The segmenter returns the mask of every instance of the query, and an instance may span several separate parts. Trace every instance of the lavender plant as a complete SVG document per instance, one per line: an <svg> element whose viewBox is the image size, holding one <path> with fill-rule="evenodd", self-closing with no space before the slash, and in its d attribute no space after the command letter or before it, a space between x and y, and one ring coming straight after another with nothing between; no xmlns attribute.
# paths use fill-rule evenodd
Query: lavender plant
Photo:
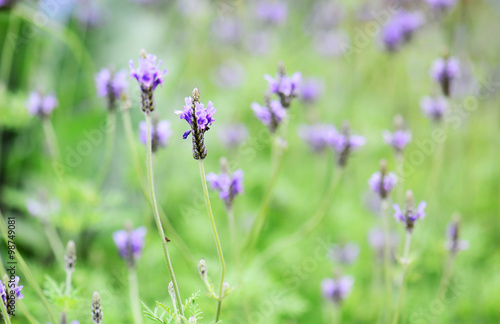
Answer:
<svg viewBox="0 0 500 324"><path fill-rule="evenodd" d="M460 73L460 65L458 59L446 55L441 58L438 58L433 64L431 69L430 74L433 80L440 85L442 92L446 97L450 97L452 90L453 82L459 77Z"/></svg>
<svg viewBox="0 0 500 324"><path fill-rule="evenodd" d="M103 312L102 310L101 299L99 294L96 290L93 294L92 298L91 309L91 318L93 323L96 324L101 324L103 319Z"/></svg>
<svg viewBox="0 0 500 324"><path fill-rule="evenodd" d="M427 96L422 98L420 105L423 112L427 117L438 123L442 121L445 116L448 109L448 102L445 97L441 96L429 97L431 96Z"/></svg>

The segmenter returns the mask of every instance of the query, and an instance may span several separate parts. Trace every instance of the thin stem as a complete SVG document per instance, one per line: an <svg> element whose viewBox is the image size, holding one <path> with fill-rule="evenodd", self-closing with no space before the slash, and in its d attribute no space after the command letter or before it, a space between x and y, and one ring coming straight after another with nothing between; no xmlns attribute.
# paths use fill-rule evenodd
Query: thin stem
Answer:
<svg viewBox="0 0 500 324"><path fill-rule="evenodd" d="M111 129L110 130L106 137L105 157L101 167L100 172L97 178L97 187L101 186L106 178L111 166L113 157L115 136L116 132L116 114L115 110L108 110L107 121L107 129Z"/></svg>
<svg viewBox="0 0 500 324"><path fill-rule="evenodd" d="M387 199L383 199L381 203L382 211L382 215L384 227L384 254L383 258L384 262L384 270L386 290L386 295L389 315L391 311L392 299L391 275L390 260L390 230L388 210L388 203Z"/></svg>
<svg viewBox="0 0 500 324"><path fill-rule="evenodd" d="M201 179L204 192L205 200L208 213L210 219L214 237L217 248L221 269L221 277L220 282L219 295L216 312L215 323L219 321L221 310L222 301L224 297L224 291L223 291L226 268L222 249L214 218L211 206L205 175L203 160L199 160L199 166Z"/></svg>
<svg viewBox="0 0 500 324"><path fill-rule="evenodd" d="M42 291L21 255L16 246L14 249L16 259L25 277L39 298L46 309L53 323L57 322L56 318L52 312L48 303ZM7 245L9 240L8 235L7 227L4 222L2 215L0 211L0 229L3 239Z"/></svg>
<svg viewBox="0 0 500 324"><path fill-rule="evenodd" d="M66 296L70 296L71 292L71 287L72 275L73 271L71 270L67 270L66 273L66 281L65 294Z"/></svg>
<svg viewBox="0 0 500 324"><path fill-rule="evenodd" d="M269 182L257 216L244 247L251 249L256 243L265 222L269 205L272 195L273 190L277 181L281 168L283 160L283 149L276 144L273 147L272 157L272 161L274 165L273 171Z"/></svg>
<svg viewBox="0 0 500 324"><path fill-rule="evenodd" d="M400 310L401 307L404 294L405 286L406 274L409 263L409 252L411 240L411 233L407 231L406 230L405 241L404 252L403 257L401 261L403 265L402 277L401 282L401 286L398 298L396 312L394 318L393 324L397 324L398 322Z"/></svg>
<svg viewBox="0 0 500 324"><path fill-rule="evenodd" d="M153 169L152 154L152 136L151 132L152 128L152 122L150 112L145 112L145 118L147 127L146 162L146 167L150 192L151 202L152 207L154 212L154 217L163 248L168 269L175 291L180 314L183 316L182 300L180 294L167 246L167 242L161 221L158 209L155 192L154 185Z"/></svg>
<svg viewBox="0 0 500 324"><path fill-rule="evenodd" d="M129 267L129 286L130 302L132 310L134 321L135 324L141 324L143 323L140 309L139 296L137 276L136 271L134 267Z"/></svg>
<svg viewBox="0 0 500 324"><path fill-rule="evenodd" d="M1 70L0 74L0 78L4 80L6 87L8 87L10 77L13 55L16 49L16 43L17 37L20 21L13 12L12 14L11 12L8 24L8 28L6 33L1 57L2 57L0 68ZM9 39L13 40L12 44L8 44ZM11 34L15 34L16 35L11 38Z"/></svg>
<svg viewBox="0 0 500 324"><path fill-rule="evenodd" d="M448 285L451 275L456 253L450 252L446 261L444 269L442 278L439 286L438 291L437 299L439 300L443 299L445 295L448 288Z"/></svg>
<svg viewBox="0 0 500 324"><path fill-rule="evenodd" d="M21 311L25 316L29 322L29 323L34 324L39 324L39 322L35 319L26 306L22 301L19 301L19 307Z"/></svg>
<svg viewBox="0 0 500 324"><path fill-rule="evenodd" d="M404 183L405 179L404 178L404 157L402 153L403 152L400 152L396 153L396 173L397 171L399 185L397 187L396 197L398 201L403 201L404 199Z"/></svg>
<svg viewBox="0 0 500 324"><path fill-rule="evenodd" d="M59 161L59 152L57 143L57 139L51 120L48 118L43 118L43 127L46 138L47 145L51 156L54 160Z"/></svg>
<svg viewBox="0 0 500 324"><path fill-rule="evenodd" d="M10 316L7 311L6 306L3 301L0 301L1 308L1 312L4 320L6 324L11 324Z"/></svg>
<svg viewBox="0 0 500 324"><path fill-rule="evenodd" d="M44 229L46 235L52 250L57 261L60 265L64 266L64 257L65 251L64 246L55 228L50 224L47 223L43 225Z"/></svg>

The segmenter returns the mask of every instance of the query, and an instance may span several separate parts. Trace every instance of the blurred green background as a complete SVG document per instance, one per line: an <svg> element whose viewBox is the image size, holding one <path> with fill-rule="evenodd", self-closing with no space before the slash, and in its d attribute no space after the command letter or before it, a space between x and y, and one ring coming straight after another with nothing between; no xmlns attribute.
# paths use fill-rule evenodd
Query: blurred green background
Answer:
<svg viewBox="0 0 500 324"><path fill-rule="evenodd" d="M25 201L43 191L60 202L60 210L49 217L64 242L75 240L78 256L73 286L79 291L68 311L69 319L89 323L90 300L94 289L101 293L105 323L133 323L129 308L126 264L118 255L111 236L128 220L135 226L147 225L146 247L138 266L140 299L150 306L157 300L168 303L168 277L150 208L141 191L119 113L112 162L103 186L96 186L96 177L103 167L106 145L103 139L77 165L58 176L48 153L41 121L28 115L24 104L31 90L55 91L60 104L51 116L62 160L106 120L106 101L95 94L94 75L103 67L128 70L129 59L137 60L140 49L156 54L168 71L164 84L156 90L157 116L171 121L173 132L169 145L155 155L155 180L159 203L192 255L183 254L174 240L170 249L183 298L201 289L200 303L207 323L213 318L216 303L204 295L205 288L197 273L197 260L206 258L213 281L218 284L219 269L217 255L205 208L196 161L192 159L190 141L180 138L187 126L173 112L181 107L194 86L200 89L202 102L212 101L217 109L216 122L206 136L208 155L205 164L206 172L218 172L219 157L226 156L233 167L245 171L245 193L234 201L238 235L242 244L258 211L271 173L271 147L268 132L253 114L249 104L262 101L267 87L263 74L274 75L279 61L284 63L289 73L300 71L304 78L313 77L324 80L324 92L317 104L309 105L297 100L292 105L285 136L287 143L283 166L272 197L268 218L254 253L245 255L242 270L236 264L224 205L215 192L210 192L228 268L227 280L238 288L223 301L223 323L330 323L330 304L322 299L320 285L323 278L332 276L333 263L326 257L311 261L314 249L336 243L355 242L361 247L359 259L343 271L355 278L353 290L340 309L343 323L379 323L384 291L379 281L380 267L367 240L368 231L382 222L366 204L371 198L366 180L378 169L379 159L386 158L391 170L395 169L394 153L381 136L383 129L393 129L393 117L401 113L414 137L405 152L408 174L398 186L413 190L417 201L427 200L427 219L417 224L412 244L412 255L401 319L401 323L499 323L500 264L499 241L500 170L499 165L500 124L499 101L500 7L496 1L460 0L451 11L436 16L424 2L411 5L426 15L426 23L398 53L387 53L381 44L381 26L373 16L388 6L382 1L337 1L343 13L328 29L344 33L352 51L321 51L323 42L310 22L320 19L312 15L315 1L288 1L288 16L281 25L265 24L256 18L254 4L241 1L161 1L147 4L113 0L91 2L18 2L14 8L0 10L0 124L1 130L0 205L3 215L17 217L17 244L40 285L46 287L50 279L63 284L66 273L57 264L39 221L27 213ZM331 209L320 228L264 265L255 263L261 250L294 232L314 214L336 164L330 151L314 155L296 133L298 125L316 122L339 124L348 119L355 133L365 136L368 143L352 156L333 199ZM439 93L428 73L433 61L446 51L459 58L465 75L452 101L453 120L437 126L423 115L418 103L423 96ZM457 256L453 271L453 292L445 301L435 300L447 253L444 247L446 225L456 211L462 215L463 235L471 247ZM247 125L250 137L235 151L220 144L219 136L225 126L239 121ZM420 163L417 156L435 127L443 127L447 134L442 154L426 153ZM25 305L40 323L48 323L48 316L29 284L21 276ZM142 117L137 83L130 79L131 113L135 134ZM90 5L95 6L99 16L96 24L86 24L77 18ZM230 21L239 24L239 34L231 35L235 30L216 26ZM62 311L65 300L51 300L55 313ZM142 164L145 152L137 138L135 143ZM29 323L18 309L14 323ZM374 21L380 30L367 33L367 25ZM403 227L391 219L391 227L403 234ZM250 320L244 312L244 298L251 308ZM2 245L2 262L6 261L6 248ZM432 176L436 165L440 165L438 175Z"/></svg>

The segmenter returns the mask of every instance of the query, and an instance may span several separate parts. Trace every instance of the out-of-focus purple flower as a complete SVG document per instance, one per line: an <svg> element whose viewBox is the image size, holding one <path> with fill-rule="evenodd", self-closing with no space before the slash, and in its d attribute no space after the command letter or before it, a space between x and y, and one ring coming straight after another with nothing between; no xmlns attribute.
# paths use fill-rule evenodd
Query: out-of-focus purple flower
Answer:
<svg viewBox="0 0 500 324"><path fill-rule="evenodd" d="M329 254L330 258L335 262L340 263L347 265L354 263L357 259L359 255L360 249L358 244L350 242L343 245L335 245L330 249Z"/></svg>
<svg viewBox="0 0 500 324"><path fill-rule="evenodd" d="M339 304L351 293L352 287L354 283L354 279L350 276L344 276L336 279L328 278L323 280L321 284L322 292L324 298Z"/></svg>
<svg viewBox="0 0 500 324"><path fill-rule="evenodd" d="M307 33L312 34L319 32L325 31L329 31L335 28L340 24L343 19L345 15L345 11L343 5L338 2L332 1L316 1L313 5L311 12L305 23L304 28Z"/></svg>
<svg viewBox="0 0 500 324"><path fill-rule="evenodd" d="M458 217L450 223L447 228L447 241L445 244L445 248L451 252L455 254L463 250L467 250L469 246L469 242L465 240L460 240L460 223Z"/></svg>
<svg viewBox="0 0 500 324"><path fill-rule="evenodd" d="M313 151L318 152L322 151L332 143L335 136L337 136L337 132L336 128L332 125L326 124L316 124L311 126L305 125L301 125L298 130L299 136L310 146Z"/></svg>
<svg viewBox="0 0 500 324"><path fill-rule="evenodd" d="M387 198L397 182L397 177L395 173L391 172L387 173L386 161L385 163L384 159L381 163L381 170L373 174L368 181L370 189L377 194L383 199Z"/></svg>
<svg viewBox="0 0 500 324"><path fill-rule="evenodd" d="M316 102L323 93L324 89L324 81L320 79L314 78L309 78L302 81L299 86L300 94L300 99L304 102L308 103L312 103Z"/></svg>
<svg viewBox="0 0 500 324"><path fill-rule="evenodd" d="M368 235L368 241L370 245L375 251L377 256L377 261L378 259L381 263L384 259L385 247L385 243L386 239L384 230L380 228L373 228ZM389 252L391 256L394 256L394 250L395 252L399 242L399 236L397 232L394 231L389 233L389 237L388 241L389 247ZM396 259L392 257L393 261Z"/></svg>
<svg viewBox="0 0 500 324"><path fill-rule="evenodd" d="M439 11L443 11L447 10L456 4L456 0L426 0L427 3L434 9Z"/></svg>
<svg viewBox="0 0 500 324"><path fill-rule="evenodd" d="M288 7L286 2L276 2L262 1L257 4L256 11L256 15L258 19L265 23L276 25L280 25L286 21L288 14Z"/></svg>
<svg viewBox="0 0 500 324"><path fill-rule="evenodd" d="M50 116L52 112L58 105L58 101L54 94L43 95L40 93L35 91L30 93L26 105L29 114L43 118Z"/></svg>
<svg viewBox="0 0 500 324"><path fill-rule="evenodd" d="M233 124L227 125L220 130L219 134L219 138L222 144L226 146L227 148L234 149L246 140L248 136L248 131L244 124L240 123Z"/></svg>
<svg viewBox="0 0 500 324"><path fill-rule="evenodd" d="M215 85L221 88L236 88L242 85L245 77L245 69L241 64L234 60L228 60L222 64L217 67L212 73L212 79Z"/></svg>
<svg viewBox="0 0 500 324"><path fill-rule="evenodd" d="M383 42L388 51L394 51L398 50L403 43L409 41L412 37L414 33L417 29L421 27L424 21L423 16L420 12L410 12L402 10L393 16L393 17L385 26L383 30L382 37Z"/></svg>
<svg viewBox="0 0 500 324"><path fill-rule="evenodd" d="M270 48L270 37L268 33L264 31L256 31L248 34L245 38L245 47L248 52L254 55L264 55L268 53Z"/></svg>
<svg viewBox="0 0 500 324"><path fill-rule="evenodd" d="M455 79L459 77L460 73L460 65L458 59L451 57L446 58L438 58L433 64L430 73L434 81L440 84L444 95L448 97L450 96L452 89L452 83Z"/></svg>
<svg viewBox="0 0 500 324"><path fill-rule="evenodd" d="M345 31L341 30L335 30L331 31L328 31L316 33L313 40L313 45L316 52L320 55L327 57L334 57L339 56L342 54L346 54L346 52L350 47L350 41L349 37Z"/></svg>
<svg viewBox="0 0 500 324"><path fill-rule="evenodd" d="M255 102L251 104L251 107L254 111L255 115L262 123L268 127L271 133L275 133L281 122L285 119L287 114L280 101L276 100L269 101L271 100L266 99L265 107Z"/></svg>
<svg viewBox="0 0 500 324"><path fill-rule="evenodd" d="M165 120L157 121L155 120L152 125L151 129L152 143L152 151L156 152L159 147L167 147L169 139L172 134L169 120ZM139 138L142 144L146 145L147 141L147 125L145 121L141 121L139 124Z"/></svg>
<svg viewBox="0 0 500 324"><path fill-rule="evenodd" d="M295 72L290 78L286 73L283 63L280 63L276 77L274 78L267 74L263 77L268 81L269 91L276 94L280 97L281 104L284 108L288 108L291 103L293 98L297 96L302 77L300 72Z"/></svg>
<svg viewBox="0 0 500 324"><path fill-rule="evenodd" d="M344 167L351 152L355 151L366 143L366 141L364 137L357 135L351 135L350 128L348 124L344 123L342 127L342 132L335 135L332 139L331 145L334 148L338 155L338 166Z"/></svg>
<svg viewBox="0 0 500 324"><path fill-rule="evenodd" d="M219 197L224 201L227 208L230 209L232 208L234 198L239 194L243 192L243 170L236 170L231 174L226 167L219 175L212 173L207 174L207 180L212 190L215 190L219 192Z"/></svg>
<svg viewBox="0 0 500 324"><path fill-rule="evenodd" d="M219 19L216 19L212 24L212 33L214 37L220 40L225 43L233 44L239 42L242 36L242 28L240 20L234 17L223 17Z"/></svg>
<svg viewBox="0 0 500 324"><path fill-rule="evenodd" d="M116 100L118 100L123 93L127 89L128 85L126 78L126 71L120 71L115 74L109 69L105 68L95 75L95 79L97 91L98 96L108 98L108 109L114 109Z"/></svg>
<svg viewBox="0 0 500 324"><path fill-rule="evenodd" d="M39 218L43 222L47 222L50 216L58 212L60 208L60 201L54 198L49 198L45 192L41 192L36 198L30 198L26 199L26 206L27 210L31 216Z"/></svg>
<svg viewBox="0 0 500 324"><path fill-rule="evenodd" d="M412 136L411 132L407 130L396 130L395 129L394 134L387 130L382 133L384 134L383 135L384 141L392 147L393 147L396 152L400 152L407 146L410 141L411 143Z"/></svg>
<svg viewBox="0 0 500 324"><path fill-rule="evenodd" d="M139 58L139 64L137 70L134 66L134 61L132 60L129 61L130 72L130 76L134 77L137 80L143 91L148 89L154 91L158 85L162 84L164 80L163 79L167 72L167 69L161 70L160 69L162 62L160 59L157 64L157 56L150 54L144 54Z"/></svg>
<svg viewBox="0 0 500 324"><path fill-rule="evenodd" d="M88 26L96 26L100 23L102 19L101 10L98 5L98 2L93 0L76 0L76 6L75 13L76 17L80 22L82 24Z"/></svg>
<svg viewBox="0 0 500 324"><path fill-rule="evenodd" d="M113 239L116 246L118 250L120 256L125 260L130 267L134 266L136 261L138 260L141 254L144 247L144 239L147 231L145 227L140 227L134 230L130 228L130 229L115 231L113 234Z"/></svg>
<svg viewBox="0 0 500 324"><path fill-rule="evenodd" d="M447 99L443 96L431 97L427 96L421 99L420 105L422 110L426 116L438 122L441 121L445 114L448 109L448 103Z"/></svg>
<svg viewBox="0 0 500 324"><path fill-rule="evenodd" d="M394 218L404 224L405 224L406 230L411 233L413 231L414 225L416 221L425 217L425 212L426 202L424 201L420 202L418 206L415 208L413 193L410 191L408 191L406 197L406 204L404 212L401 209L399 205L395 204L393 205L394 211Z"/></svg>

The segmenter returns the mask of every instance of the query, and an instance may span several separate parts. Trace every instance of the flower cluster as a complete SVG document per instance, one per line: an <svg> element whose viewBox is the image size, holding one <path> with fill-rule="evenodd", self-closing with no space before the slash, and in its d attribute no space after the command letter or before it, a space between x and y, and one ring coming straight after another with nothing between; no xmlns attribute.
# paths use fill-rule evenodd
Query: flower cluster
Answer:
<svg viewBox="0 0 500 324"><path fill-rule="evenodd" d="M17 299L21 299L24 297L21 291L23 288L23 286L19 286L19 278L20 277L16 276L10 279L5 275L3 283L0 279L0 296L2 301L4 305L7 309L8 312L12 306L14 302L11 298ZM9 289L6 288L9 287Z"/></svg>
<svg viewBox="0 0 500 324"><path fill-rule="evenodd" d="M294 98L298 95L299 87L302 77L300 72L294 73L291 77L287 75L283 64L280 63L277 74L275 78L267 74L263 77L268 81L269 91L279 96L281 104L284 108L288 108Z"/></svg>
<svg viewBox="0 0 500 324"><path fill-rule="evenodd" d="M445 245L446 249L450 251L450 253L456 254L460 251L467 250L469 246L468 241L464 240L460 240L460 222L458 216L448 225L446 234L448 239Z"/></svg>
<svg viewBox="0 0 500 324"><path fill-rule="evenodd" d="M344 167L346 164L351 152L354 151L365 144L366 142L365 138L361 136L357 135L351 135L350 128L347 122L342 125L342 132L333 137L332 144L335 150L338 154L338 158L337 161L339 166Z"/></svg>
<svg viewBox="0 0 500 324"><path fill-rule="evenodd" d="M167 146L169 138L172 134L169 121L165 120L157 121L159 120L154 120L151 128L152 148L152 153L157 152L158 148ZM146 145L147 141L147 124L144 120L139 123L139 136L140 142Z"/></svg>
<svg viewBox="0 0 500 324"><path fill-rule="evenodd" d="M400 154L404 149L412 140L412 135L410 131L404 128L404 121L400 115L399 115L394 118L395 129L394 134L387 130L382 133L384 141L388 144L394 149L397 154Z"/></svg>
<svg viewBox="0 0 500 324"><path fill-rule="evenodd" d="M354 279L350 276L344 276L336 279L330 278L324 279L321 284L322 288L322 293L325 299L332 301L339 304L351 293L352 287L354 283Z"/></svg>
<svg viewBox="0 0 500 324"><path fill-rule="evenodd" d="M180 119L183 119L187 121L191 128L191 129L183 133L183 139L186 139L191 133L193 146L193 157L197 160L201 160L205 158L207 154L207 151L204 144L204 134L211 128L209 128L215 120L214 116L216 109L210 100L206 106L200 102L200 95L198 89L194 88L191 97L185 98L185 104L182 111L175 111L176 114L180 115Z"/></svg>
<svg viewBox="0 0 500 324"><path fill-rule="evenodd" d="M111 110L115 109L116 101L120 98L127 88L128 84L126 78L126 71L119 71L118 73L114 73L109 69L105 68L95 75L95 79L97 91L98 96L103 97L107 97L108 101L108 109Z"/></svg>
<svg viewBox="0 0 500 324"><path fill-rule="evenodd" d="M113 233L113 239L116 246L118 250L119 254L127 263L131 267L133 267L140 256L144 247L144 239L147 231L145 227L140 227L136 229L128 228L124 230L120 230Z"/></svg>
<svg viewBox="0 0 500 324"><path fill-rule="evenodd" d="M397 204L393 204L394 212L394 218L404 224L407 231L410 233L413 231L414 225L416 221L425 217L425 212L426 202L424 201L420 202L418 206L415 208L413 193L410 191L408 191L406 197L406 204L404 212L401 209Z"/></svg>
<svg viewBox="0 0 500 324"><path fill-rule="evenodd" d="M219 175L212 173L207 174L207 181L210 185L211 189L219 192L219 197L224 201L227 208L230 209L232 208L234 198L239 194L243 192L243 170L237 170L231 173L226 159L221 159L221 172Z"/></svg>
<svg viewBox="0 0 500 324"><path fill-rule="evenodd" d="M452 88L452 83L460 74L460 66L459 62L456 58L450 57L444 57L442 58L438 58L433 64L430 73L435 82L439 83L441 87L443 94L448 97L450 96Z"/></svg>
<svg viewBox="0 0 500 324"><path fill-rule="evenodd" d="M427 96L421 99L420 105L422 110L426 116L437 122L441 121L446 113L448 109L448 103L445 97L441 96L431 97Z"/></svg>
<svg viewBox="0 0 500 324"><path fill-rule="evenodd" d="M286 111L283 107L280 101L276 100L271 100L268 98L266 98L264 106L254 102L251 105L252 110L254 111L255 115L264 125L268 127L271 133L275 133L280 124L283 122L287 115Z"/></svg>
<svg viewBox="0 0 500 324"><path fill-rule="evenodd" d="M288 13L288 8L286 2L276 2L262 1L257 4L256 11L256 15L258 19L264 23L276 25L280 25L287 19Z"/></svg>
<svg viewBox="0 0 500 324"><path fill-rule="evenodd" d="M424 21L421 13L417 12L409 12L402 10L395 14L390 22L384 27L382 38L385 46L388 51L395 51L399 49L404 43L409 41L412 37L415 31L420 28Z"/></svg>
<svg viewBox="0 0 500 324"><path fill-rule="evenodd" d="M383 159L380 164L380 171L373 174L370 178L368 182L371 190L379 195L381 199L386 199L394 187L397 182L397 176L392 172L387 173L387 168L386 163Z"/></svg>
<svg viewBox="0 0 500 324"><path fill-rule="evenodd" d="M52 112L58 105L58 101L54 94L44 95L38 92L31 92L27 101L26 105L29 115L37 116L41 118L45 118L50 116Z"/></svg>
<svg viewBox="0 0 500 324"><path fill-rule="evenodd" d="M338 134L337 130L333 125L325 124L317 124L313 125L301 125L298 130L299 136L310 146L313 151L318 152L323 151L326 147L330 147L334 143L334 139Z"/></svg>
<svg viewBox="0 0 500 324"><path fill-rule="evenodd" d="M91 317L94 324L101 324L103 319L103 314L100 296L98 292L96 290L93 294L91 308Z"/></svg>
<svg viewBox="0 0 500 324"><path fill-rule="evenodd" d="M302 81L299 86L300 94L300 98L303 102L311 104L317 101L324 91L324 81L312 78L310 78Z"/></svg>
<svg viewBox="0 0 500 324"><path fill-rule="evenodd" d="M157 86L163 83L163 79L167 72L167 70L160 70L161 60L157 62L157 56L150 54L148 54L143 50L139 59L139 65L137 69L135 69L133 60L130 60L129 64L130 68L130 75L136 79L140 85L141 91L142 108L143 112L151 112L155 109L154 104L153 93Z"/></svg>

